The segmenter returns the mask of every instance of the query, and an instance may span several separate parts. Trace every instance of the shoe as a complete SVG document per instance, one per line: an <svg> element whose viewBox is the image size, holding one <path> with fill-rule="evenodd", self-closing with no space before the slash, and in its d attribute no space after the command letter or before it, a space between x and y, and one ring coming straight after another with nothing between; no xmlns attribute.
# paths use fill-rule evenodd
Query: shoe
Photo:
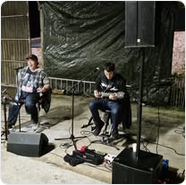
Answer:
<svg viewBox="0 0 186 185"><path fill-rule="evenodd" d="M14 125L9 125L8 123L8 128L9 132L15 132L16 130Z"/></svg>
<svg viewBox="0 0 186 185"><path fill-rule="evenodd" d="M30 128L34 131L35 131L39 128L39 124L37 123L38 124L33 124L32 128Z"/></svg>
<svg viewBox="0 0 186 185"><path fill-rule="evenodd" d="M119 135L118 134L118 130L114 129L111 134L111 136L113 139L117 139Z"/></svg>
<svg viewBox="0 0 186 185"><path fill-rule="evenodd" d="M31 128L35 126L36 124L37 126L37 122L36 122L33 120L32 120L28 123L30 124L25 127L30 128Z"/></svg>
<svg viewBox="0 0 186 185"><path fill-rule="evenodd" d="M104 122L103 121L99 124L101 125L97 125L93 133L95 136L99 135L99 133L100 133L103 126L104 126Z"/></svg>

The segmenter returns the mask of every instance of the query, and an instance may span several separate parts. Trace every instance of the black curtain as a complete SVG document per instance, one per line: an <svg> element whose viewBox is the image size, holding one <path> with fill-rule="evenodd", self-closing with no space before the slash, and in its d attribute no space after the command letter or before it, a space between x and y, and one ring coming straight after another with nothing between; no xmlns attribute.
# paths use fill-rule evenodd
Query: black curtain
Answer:
<svg viewBox="0 0 186 185"><path fill-rule="evenodd" d="M141 48L125 48L125 2L118 1L118 2L71 1L67 2L59 1L48 1L41 4L44 18L44 25L43 32L44 36L43 45L45 70L49 76L76 79L81 79L97 67L101 67L106 62L110 61L116 63L116 71L122 74L127 79L127 84L131 84L130 94L134 98L138 96L140 64L143 58ZM152 104L156 104L157 101L162 103L160 104L167 104L169 100L169 95L171 82L170 78L171 74L173 37L173 27L174 23L172 6L170 2L156 2L156 15L155 20L156 24L155 31L155 39L156 43L154 48L145 48L144 73L144 84L143 101ZM96 76L93 76L87 80L95 80Z"/></svg>

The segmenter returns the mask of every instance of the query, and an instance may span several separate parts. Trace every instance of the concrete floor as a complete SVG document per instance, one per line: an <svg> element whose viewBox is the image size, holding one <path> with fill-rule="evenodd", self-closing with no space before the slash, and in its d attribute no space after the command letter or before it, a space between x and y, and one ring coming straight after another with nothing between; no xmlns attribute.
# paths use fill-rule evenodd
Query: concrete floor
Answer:
<svg viewBox="0 0 186 185"><path fill-rule="evenodd" d="M48 138L50 144L54 145L53 149L40 157L29 157L17 155L6 151L6 147L7 143L2 136L1 141L1 178L4 183L11 184L76 184L93 184L112 183L112 172L108 165L104 163L97 166L87 163L80 164L74 167L65 162L63 159L66 153L71 154L74 149L71 139L55 140L57 138L69 138L71 134L71 125L72 121L71 116L71 103L72 97L63 95L52 95L51 109L46 115L42 109L40 112L40 121L45 127L41 126L39 131L45 134ZM169 159L169 169L172 169L179 177L183 174L185 167L185 113L181 111L160 108L158 113L158 108L155 108L144 106L143 109L141 140L141 150L145 150L162 155L164 159ZM82 125L87 124L90 117L90 113L88 109L88 103L92 98L88 97L76 96L75 97L74 137L85 135L88 137L78 140L76 144L79 150L82 146L89 146L89 149L94 149L98 152L107 153L116 156L127 147L131 147L136 141L137 129L137 104L132 104L132 126L130 130L127 130L131 138L125 137L114 144L117 148L100 144L100 137L96 137L91 134L91 126L81 129ZM21 115L22 131L32 132L25 128L25 126L30 119L30 116L25 113L24 106L21 109ZM4 124L3 106L1 109L1 118L2 128ZM159 132L159 145L156 145L158 134ZM69 148L65 146L70 145Z"/></svg>

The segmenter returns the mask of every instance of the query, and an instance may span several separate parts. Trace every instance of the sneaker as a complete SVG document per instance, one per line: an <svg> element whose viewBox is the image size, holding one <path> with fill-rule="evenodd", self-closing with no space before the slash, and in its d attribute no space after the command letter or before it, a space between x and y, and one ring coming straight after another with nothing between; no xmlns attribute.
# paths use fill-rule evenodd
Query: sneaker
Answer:
<svg viewBox="0 0 186 185"><path fill-rule="evenodd" d="M32 129L34 131L35 131L39 128L39 124L37 123L38 124L33 124Z"/></svg>
<svg viewBox="0 0 186 185"><path fill-rule="evenodd" d="M119 135L118 134L118 130L114 129L111 134L111 136L113 139L117 139Z"/></svg>
<svg viewBox="0 0 186 185"><path fill-rule="evenodd" d="M95 136L99 135L99 133L100 133L103 126L104 126L104 122L102 121L100 125L98 127L97 125L93 133Z"/></svg>
<svg viewBox="0 0 186 185"><path fill-rule="evenodd" d="M30 124L25 127L30 128L31 128L35 126L36 124L37 126L37 122L36 122L33 120L32 120L28 123Z"/></svg>
<svg viewBox="0 0 186 185"><path fill-rule="evenodd" d="M15 132L16 130L14 125L8 125L8 128L9 132Z"/></svg>

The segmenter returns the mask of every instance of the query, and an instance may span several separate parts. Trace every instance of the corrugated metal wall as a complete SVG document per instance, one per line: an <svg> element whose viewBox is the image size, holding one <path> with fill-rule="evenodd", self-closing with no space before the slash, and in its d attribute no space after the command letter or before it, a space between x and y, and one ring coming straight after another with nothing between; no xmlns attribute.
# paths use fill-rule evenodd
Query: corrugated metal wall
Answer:
<svg viewBox="0 0 186 185"><path fill-rule="evenodd" d="M30 53L30 38L29 17L29 11L28 2L26 1L7 1L2 4L1 11L1 84L3 85L14 86L16 85L16 73L15 68L21 67L22 66L26 66L27 64L25 60L26 56Z"/></svg>

